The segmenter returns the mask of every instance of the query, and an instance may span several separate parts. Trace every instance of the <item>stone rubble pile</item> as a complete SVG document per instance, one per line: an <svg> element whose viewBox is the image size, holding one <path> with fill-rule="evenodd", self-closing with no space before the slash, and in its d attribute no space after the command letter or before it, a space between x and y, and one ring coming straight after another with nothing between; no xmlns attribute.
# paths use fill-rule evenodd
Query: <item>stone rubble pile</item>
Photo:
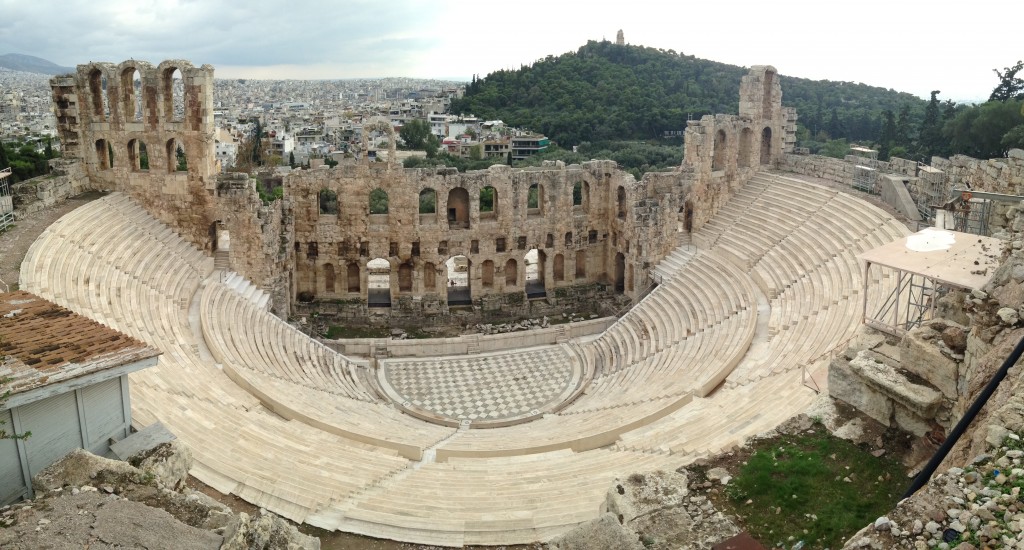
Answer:
<svg viewBox="0 0 1024 550"><path fill-rule="evenodd" d="M131 458L130 463L98 457L81 449L74 451L32 478L36 499L0 507L0 548L14 550L34 550L38 548L183 548L227 550L316 550L321 547L318 539L299 533L295 526L273 514L261 509L255 514L237 513L203 493L185 488L183 483L192 464L192 455L175 440Z"/></svg>
<svg viewBox="0 0 1024 550"><path fill-rule="evenodd" d="M1000 446L990 454L980 455L963 468L955 467L936 477L914 497L901 501L891 513L876 520L851 538L844 549L870 548L875 549L901 548L949 550L1024 549L1024 496L1020 493L1024 482L1024 444L1018 434L1010 433Z"/></svg>

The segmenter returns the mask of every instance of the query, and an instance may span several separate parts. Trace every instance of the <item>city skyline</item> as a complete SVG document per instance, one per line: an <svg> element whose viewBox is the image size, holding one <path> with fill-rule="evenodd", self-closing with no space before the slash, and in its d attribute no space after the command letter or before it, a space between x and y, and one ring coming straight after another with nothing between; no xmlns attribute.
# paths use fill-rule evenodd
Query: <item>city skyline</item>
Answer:
<svg viewBox="0 0 1024 550"><path fill-rule="evenodd" d="M404 77L464 80L502 69L515 69L544 57L574 51L589 40L613 39L621 27L627 43L665 49L740 66L771 64L783 74L810 79L861 82L927 97L930 90L942 90L941 99L985 99L998 82L993 69L1012 65L1024 55L1011 29L1000 32L999 23L1020 20L1024 9L1017 1L987 0L972 3L867 1L841 7L802 0L770 3L733 0L697 5L651 0L638 0L627 4L606 2L544 2L525 0L512 4L396 0L385 5L360 0L326 4L299 0L282 9L280 3L252 0L242 6L225 2L159 1L86 3L41 1L32 3L0 0L6 32L0 35L0 53L25 53L70 66L93 61L119 62L130 57L155 62L174 57L215 66L219 78L310 79Z"/></svg>

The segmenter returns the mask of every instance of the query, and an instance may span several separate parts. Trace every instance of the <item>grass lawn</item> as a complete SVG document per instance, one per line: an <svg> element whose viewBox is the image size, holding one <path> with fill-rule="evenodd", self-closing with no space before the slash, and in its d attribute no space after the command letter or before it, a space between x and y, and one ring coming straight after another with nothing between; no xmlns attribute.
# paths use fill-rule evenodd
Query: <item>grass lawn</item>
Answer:
<svg viewBox="0 0 1024 550"><path fill-rule="evenodd" d="M840 548L845 539L893 508L909 482L902 464L885 456L878 458L853 443L833 436L819 425L812 433L784 435L754 443L751 454L728 469L735 476L715 500L720 509L740 519L741 525L763 544L789 547L802 539L806 548Z"/></svg>

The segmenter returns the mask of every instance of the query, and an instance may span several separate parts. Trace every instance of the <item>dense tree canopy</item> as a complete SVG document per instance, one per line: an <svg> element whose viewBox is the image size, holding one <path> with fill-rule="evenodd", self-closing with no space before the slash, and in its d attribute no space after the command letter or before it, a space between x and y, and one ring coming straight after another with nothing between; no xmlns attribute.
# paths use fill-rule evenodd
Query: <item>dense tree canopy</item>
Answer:
<svg viewBox="0 0 1024 550"><path fill-rule="evenodd" d="M39 151L38 144L27 142L18 142L0 143L0 169L10 167L12 171L11 183L18 182L48 173L48 160L55 156L49 140L47 138L43 151Z"/></svg>
<svg viewBox="0 0 1024 550"><path fill-rule="evenodd" d="M739 82L747 69L654 48L591 41L575 52L546 57L520 69L498 71L480 79L474 77L462 99L453 102L452 111L494 119L542 132L564 147L588 142L657 139L667 130L682 130L687 120L707 114L737 112ZM926 102L913 95L861 84L782 77L783 105L797 107L800 122L812 135L826 139L871 140L878 138L884 109L899 113L905 108L909 128L922 118Z"/></svg>

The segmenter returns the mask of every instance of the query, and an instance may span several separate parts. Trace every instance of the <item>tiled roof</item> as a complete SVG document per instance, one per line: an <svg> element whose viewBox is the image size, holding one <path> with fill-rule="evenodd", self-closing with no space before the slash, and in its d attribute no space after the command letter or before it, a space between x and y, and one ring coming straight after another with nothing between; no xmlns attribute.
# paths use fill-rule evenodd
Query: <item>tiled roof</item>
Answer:
<svg viewBox="0 0 1024 550"><path fill-rule="evenodd" d="M16 393L36 387L156 356L159 352L140 341L25 291L0 294L0 378L11 378L11 386L4 387Z"/></svg>

